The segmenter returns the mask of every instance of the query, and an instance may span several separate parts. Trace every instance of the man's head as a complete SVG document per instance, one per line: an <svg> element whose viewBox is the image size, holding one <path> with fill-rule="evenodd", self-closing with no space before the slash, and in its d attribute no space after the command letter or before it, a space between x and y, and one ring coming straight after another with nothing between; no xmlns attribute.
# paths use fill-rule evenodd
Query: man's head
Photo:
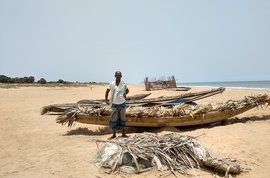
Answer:
<svg viewBox="0 0 270 178"><path fill-rule="evenodd" d="M120 81L122 77L122 73L120 71L116 71L115 74L115 76L116 80Z"/></svg>

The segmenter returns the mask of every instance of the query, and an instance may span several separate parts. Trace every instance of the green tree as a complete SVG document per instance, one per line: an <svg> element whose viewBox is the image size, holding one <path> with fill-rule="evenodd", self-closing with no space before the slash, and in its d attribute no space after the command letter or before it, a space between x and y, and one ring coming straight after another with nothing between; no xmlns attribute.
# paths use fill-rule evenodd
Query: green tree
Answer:
<svg viewBox="0 0 270 178"><path fill-rule="evenodd" d="M66 82L64 80L60 79L56 82L59 83L65 84L64 83Z"/></svg>
<svg viewBox="0 0 270 178"><path fill-rule="evenodd" d="M47 82L44 78L41 78L41 79L37 81L37 83L44 84L48 83Z"/></svg>

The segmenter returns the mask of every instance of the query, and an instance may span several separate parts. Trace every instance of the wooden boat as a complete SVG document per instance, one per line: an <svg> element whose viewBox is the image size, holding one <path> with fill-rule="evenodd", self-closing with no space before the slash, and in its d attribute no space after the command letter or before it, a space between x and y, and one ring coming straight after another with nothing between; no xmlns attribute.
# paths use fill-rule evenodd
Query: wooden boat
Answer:
<svg viewBox="0 0 270 178"><path fill-rule="evenodd" d="M62 114L62 113L75 108L78 108L78 105L86 106L99 105L105 105L105 100L103 99L97 100L93 100L83 99L85 100L81 100L76 103L70 103L56 104L45 106L41 109L41 113L42 115L47 113L56 114ZM144 98L145 98L151 94L152 93L148 93L144 94L140 94L129 96L126 98L127 102L133 102L137 100L141 100Z"/></svg>
<svg viewBox="0 0 270 178"><path fill-rule="evenodd" d="M183 94L175 96L171 96L154 98L149 99L133 100L127 100L127 102L126 102L128 106L141 106L145 107L156 106L170 106L182 103L188 103L201 99L215 95L221 93L225 91L225 88L220 87L215 89L208 90L197 92ZM80 104L76 103L68 103L51 105L43 107L41 111L41 114L50 113L54 113L61 114L68 111L72 109L78 108L79 106L86 107L96 106L99 107L106 106L105 102L102 100L88 100L85 102L81 102Z"/></svg>
<svg viewBox="0 0 270 178"><path fill-rule="evenodd" d="M220 87L219 88L197 92L183 94L175 96L168 96L166 97L162 96L157 98L145 99L133 101L129 102L129 101L126 102L128 106L140 106L144 107L159 106L170 106L177 105L183 103L188 103L212 96L217 94L222 93L226 90L224 89L226 88Z"/></svg>
<svg viewBox="0 0 270 178"><path fill-rule="evenodd" d="M177 117L162 117L158 118L152 117L138 118L126 117L126 125L129 127L156 127L175 126L179 127L180 126L189 126L202 125L216 122L224 120L242 113L255 107L257 106L250 106L231 111L227 111L211 112L203 114L199 114L194 116L188 115ZM103 125L108 125L109 123L109 116L105 116L101 117L93 116L86 114L76 114L76 121L82 123L88 124Z"/></svg>
<svg viewBox="0 0 270 178"><path fill-rule="evenodd" d="M169 88L165 90L176 91L187 91L191 89L190 87L178 87L174 88Z"/></svg>
<svg viewBox="0 0 270 178"><path fill-rule="evenodd" d="M260 105L270 104L270 98L267 94L254 97L247 97L242 100L238 101L233 101L229 100L228 102L222 104L214 109L212 105L209 109L204 107L184 114L180 116L171 115L157 116L150 116L145 113L141 113L137 114L127 112L126 119L126 125L129 127L153 127L176 126L189 126L202 125L216 122L224 120L242 113L247 111ZM65 124L66 122L71 127L74 121L87 124L104 125L108 125L109 121L109 115L108 111L104 112L100 110L95 113L92 112L88 114L80 109L67 113L57 118L57 123ZM173 110L173 108L167 108L167 111ZM179 107L180 110L183 107Z"/></svg>

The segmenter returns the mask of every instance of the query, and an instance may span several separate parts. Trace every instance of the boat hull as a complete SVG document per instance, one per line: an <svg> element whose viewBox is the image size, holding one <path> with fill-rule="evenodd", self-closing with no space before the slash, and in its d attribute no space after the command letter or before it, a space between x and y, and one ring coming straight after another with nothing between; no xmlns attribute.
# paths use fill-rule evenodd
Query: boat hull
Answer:
<svg viewBox="0 0 270 178"><path fill-rule="evenodd" d="M126 117L126 126L131 127L158 127L173 126L177 127L186 126L191 126L202 125L216 122L228 119L229 118L237 115L249 110L255 107L256 106L249 106L230 111L223 111L211 112L203 114L195 114L194 116L188 115L177 117L159 117L161 118L150 117L136 118ZM76 121L82 123L88 124L103 125L108 125L109 123L109 117L101 116L102 117L93 116L85 114L76 114Z"/></svg>

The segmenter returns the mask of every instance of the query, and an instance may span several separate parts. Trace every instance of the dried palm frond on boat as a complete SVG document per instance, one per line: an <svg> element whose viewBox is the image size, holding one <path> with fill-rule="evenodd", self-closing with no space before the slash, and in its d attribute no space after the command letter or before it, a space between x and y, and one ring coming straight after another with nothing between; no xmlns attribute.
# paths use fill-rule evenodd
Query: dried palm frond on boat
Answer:
<svg viewBox="0 0 270 178"><path fill-rule="evenodd" d="M245 97L241 100L230 100L226 102L213 104L203 105L195 105L182 104L176 105L170 108L161 106L161 107L156 106L152 107L128 107L126 111L126 125L132 127L152 127L175 126L184 126L201 125L221 121L239 114L261 105L270 105L270 99L269 95L265 94L264 95L250 96ZM68 123L68 126L72 126L75 121L82 123L91 124L104 125L108 125L111 109L107 106L92 106L88 107L81 106L68 112L62 115L57 118L57 123L65 124Z"/></svg>
<svg viewBox="0 0 270 178"><path fill-rule="evenodd" d="M131 100L127 100L127 102L126 102L128 106L141 106L145 107L150 106L158 106L156 105L171 106L176 104L183 103L192 102L198 100L215 95L221 93L225 91L225 88L220 87L220 88L208 90L197 92L183 94L175 96L171 96L154 98L149 99ZM42 115L46 113L56 113L60 114L73 109L77 109L79 106L84 107L105 107L106 105L104 101L105 100L87 100L87 105L86 102L80 102L84 104L73 103L55 104L46 106L41 109L41 113Z"/></svg>
<svg viewBox="0 0 270 178"><path fill-rule="evenodd" d="M51 113L62 113L68 110L75 108L77 108L79 104L82 105L88 106L95 105L105 105L105 100L103 99L96 100L92 100L84 99L85 100L81 100L76 103L71 103L57 104L45 106L41 109L41 113L42 115L50 112ZM145 98L151 94L152 93L148 93L144 94L140 94L129 96L128 95L126 101L131 102L136 100L140 100L144 98Z"/></svg>
<svg viewBox="0 0 270 178"><path fill-rule="evenodd" d="M228 173L239 174L241 170L238 164L227 159L219 158L213 156L198 142L196 138L174 133L164 135L160 137L152 133L142 133L129 138L122 138L120 137L109 141L97 140L97 143L106 142L106 144L97 152L97 167L108 168L113 172L118 171L133 173L140 173L151 169L154 167L161 171L168 170L175 174L177 171L181 174L189 174L186 170L193 169L196 175L194 168L209 167L220 172Z"/></svg>

